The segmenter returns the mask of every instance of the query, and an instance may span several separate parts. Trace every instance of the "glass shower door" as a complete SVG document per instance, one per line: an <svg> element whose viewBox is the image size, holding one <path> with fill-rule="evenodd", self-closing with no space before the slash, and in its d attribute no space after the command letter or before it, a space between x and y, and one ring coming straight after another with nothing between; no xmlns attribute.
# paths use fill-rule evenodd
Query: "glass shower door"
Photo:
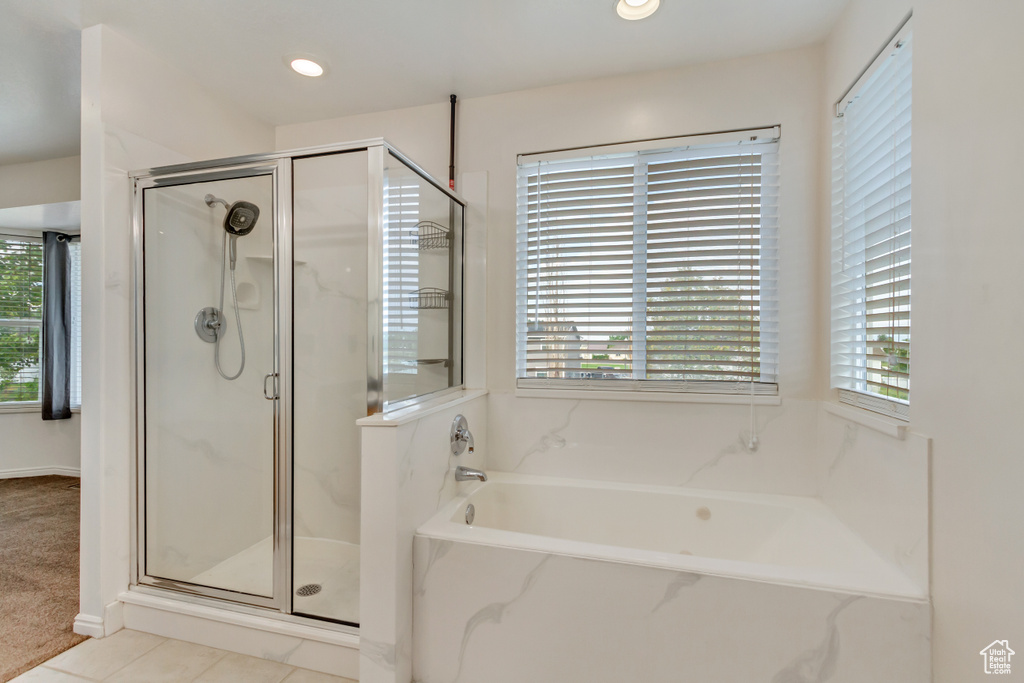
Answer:
<svg viewBox="0 0 1024 683"><path fill-rule="evenodd" d="M238 171L244 177L225 177L225 172L155 182L143 189L143 251L144 397L144 453L140 483L144 485L141 531L140 581L253 604L273 605L276 592L276 519L277 354L275 276L274 168Z"/></svg>

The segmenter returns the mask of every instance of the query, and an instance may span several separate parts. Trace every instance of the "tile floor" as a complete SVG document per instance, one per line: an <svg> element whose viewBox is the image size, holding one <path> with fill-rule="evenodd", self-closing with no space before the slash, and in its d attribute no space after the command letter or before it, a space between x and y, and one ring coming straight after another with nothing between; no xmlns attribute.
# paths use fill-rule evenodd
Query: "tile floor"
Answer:
<svg viewBox="0 0 1024 683"><path fill-rule="evenodd" d="M82 683L86 682L129 683L357 683L349 679L298 668L284 664L126 629L106 638L88 640L14 679L10 683Z"/></svg>

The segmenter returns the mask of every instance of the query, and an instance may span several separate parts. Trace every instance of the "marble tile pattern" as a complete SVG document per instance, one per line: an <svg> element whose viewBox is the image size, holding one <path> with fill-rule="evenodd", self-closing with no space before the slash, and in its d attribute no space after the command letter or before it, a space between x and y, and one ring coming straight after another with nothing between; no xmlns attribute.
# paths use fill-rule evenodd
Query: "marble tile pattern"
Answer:
<svg viewBox="0 0 1024 683"><path fill-rule="evenodd" d="M294 517L295 535L359 543L359 429L354 422L366 414L367 351L367 153L361 151L299 160L294 163L294 416L293 420L295 496Z"/></svg>
<svg viewBox="0 0 1024 683"><path fill-rule="evenodd" d="M243 655L205 646L126 629L101 640L88 640L14 679L18 683L74 683L93 682L116 683L160 683L187 683L356 683L350 679L298 668L280 662Z"/></svg>
<svg viewBox="0 0 1024 683"><path fill-rule="evenodd" d="M927 589L929 582L928 568L929 554L929 465L930 439L909 431L903 439L897 439L821 409L818 430L819 446L817 468L821 498L841 520L857 533L883 557L902 569L915 583Z"/></svg>
<svg viewBox="0 0 1024 683"><path fill-rule="evenodd" d="M449 542L418 536L415 540L416 572L414 582L414 680L418 683L520 683L527 680L590 683L709 681L762 681L774 683L927 683L930 679L930 608L926 602L875 598L491 546Z"/></svg>
<svg viewBox="0 0 1024 683"><path fill-rule="evenodd" d="M412 549L415 530L469 483L455 483L454 470L459 464L484 470L487 456L485 444L489 443L486 395L397 427L363 427L363 449L362 478L364 495L362 528L364 543L361 549L361 591L360 680L364 683L406 683L410 679L412 664L413 564ZM476 452L452 457L450 449L450 425L459 412L466 417L477 444Z"/></svg>
<svg viewBox="0 0 1024 683"><path fill-rule="evenodd" d="M673 485L722 490L816 496L815 465L817 402L787 399L779 406L756 406L755 413L759 444L755 452L747 448L750 425L750 405L523 398L507 393L489 393L490 434L487 465L498 471L646 484Z"/></svg>

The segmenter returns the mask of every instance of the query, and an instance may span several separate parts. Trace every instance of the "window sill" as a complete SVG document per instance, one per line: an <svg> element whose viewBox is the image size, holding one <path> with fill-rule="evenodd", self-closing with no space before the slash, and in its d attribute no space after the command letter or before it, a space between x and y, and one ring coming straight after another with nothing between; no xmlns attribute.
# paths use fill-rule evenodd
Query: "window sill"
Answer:
<svg viewBox="0 0 1024 683"><path fill-rule="evenodd" d="M782 398L777 395L756 395L752 397L747 394L720 394L642 391L612 391L536 388L516 388L515 397L581 400L599 400L684 403L747 405L751 404L777 406L782 404Z"/></svg>
<svg viewBox="0 0 1024 683"><path fill-rule="evenodd" d="M909 426L906 422L893 418L874 413L864 409L837 403L823 402L822 406L826 412L859 425L869 428L896 439L901 440L905 439Z"/></svg>
<svg viewBox="0 0 1024 683"><path fill-rule="evenodd" d="M28 404L0 404L0 414L40 413L42 407L40 403L32 403ZM80 406L71 408L72 414L80 414L81 410Z"/></svg>

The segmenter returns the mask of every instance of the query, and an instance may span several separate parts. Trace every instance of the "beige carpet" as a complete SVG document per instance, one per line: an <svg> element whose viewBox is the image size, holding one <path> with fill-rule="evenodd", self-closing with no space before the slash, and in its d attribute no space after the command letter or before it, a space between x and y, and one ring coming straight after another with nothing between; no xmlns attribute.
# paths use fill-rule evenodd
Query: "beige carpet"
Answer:
<svg viewBox="0 0 1024 683"><path fill-rule="evenodd" d="M77 478L57 476L0 479L0 682L6 681L82 641L84 637L73 633L72 626L79 604L79 520L80 492Z"/></svg>

